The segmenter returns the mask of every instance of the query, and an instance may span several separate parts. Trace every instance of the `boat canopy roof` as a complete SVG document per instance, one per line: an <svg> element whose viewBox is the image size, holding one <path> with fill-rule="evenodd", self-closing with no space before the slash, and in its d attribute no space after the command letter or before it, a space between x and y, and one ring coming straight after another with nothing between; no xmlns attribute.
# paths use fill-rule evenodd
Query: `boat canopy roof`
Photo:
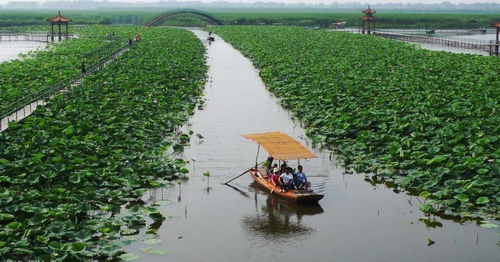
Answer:
<svg viewBox="0 0 500 262"><path fill-rule="evenodd" d="M280 132L268 132L266 133L261 133L242 135L244 137L252 140L262 146L274 159L283 160L301 159L314 158L318 157L300 143L288 135Z"/></svg>

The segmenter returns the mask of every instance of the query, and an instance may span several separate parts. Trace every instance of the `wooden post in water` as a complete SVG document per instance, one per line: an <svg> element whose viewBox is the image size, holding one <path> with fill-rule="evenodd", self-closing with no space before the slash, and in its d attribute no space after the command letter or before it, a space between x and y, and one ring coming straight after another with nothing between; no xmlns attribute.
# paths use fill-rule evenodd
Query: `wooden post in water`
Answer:
<svg viewBox="0 0 500 262"><path fill-rule="evenodd" d="M62 36L61 29L61 24L58 24L58 41L61 41Z"/></svg>
<svg viewBox="0 0 500 262"><path fill-rule="evenodd" d="M500 31L500 27L497 27L496 34L496 41L495 52L497 57L499 54L499 47L500 49L499 43L500 45L499 39Z"/></svg>

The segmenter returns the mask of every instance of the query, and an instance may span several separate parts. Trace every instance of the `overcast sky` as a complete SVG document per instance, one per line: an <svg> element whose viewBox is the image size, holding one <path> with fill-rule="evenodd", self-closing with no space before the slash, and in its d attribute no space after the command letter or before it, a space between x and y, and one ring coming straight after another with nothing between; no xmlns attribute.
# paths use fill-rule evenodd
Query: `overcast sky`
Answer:
<svg viewBox="0 0 500 262"><path fill-rule="evenodd" d="M445 2L442 0L223 0L229 2L246 2L250 3L255 2L270 2L293 3L330 3L337 2L341 3L348 2L358 2L375 4L380 3L438 3ZM473 3L477 2L486 3L500 3L500 0L447 0L447 2L456 3ZM161 0L107 0L110 2L158 2ZM43 2L48 0L0 0L0 3L3 3L19 1L34 1ZM221 1L219 0L176 0L179 2L190 1L215 2ZM101 1L103 0L96 0ZM169 1L165 0L163 1Z"/></svg>

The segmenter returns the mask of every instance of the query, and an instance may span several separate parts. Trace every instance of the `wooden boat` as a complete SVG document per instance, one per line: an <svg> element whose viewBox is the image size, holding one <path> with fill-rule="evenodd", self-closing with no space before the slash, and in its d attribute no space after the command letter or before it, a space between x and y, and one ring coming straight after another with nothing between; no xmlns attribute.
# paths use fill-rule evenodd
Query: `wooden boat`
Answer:
<svg viewBox="0 0 500 262"><path fill-rule="evenodd" d="M266 188L261 186L257 182L253 181L250 185L250 187L259 192L263 194L267 194L268 197L266 201L268 209L276 209L277 212L287 214L294 214L300 216L307 216L319 214L324 213L323 209L319 203L311 203L306 205L298 203L294 201L290 201L284 198L279 197L276 195L268 194L271 192Z"/></svg>
<svg viewBox="0 0 500 262"><path fill-rule="evenodd" d="M315 193L311 190L288 190L284 192L280 192L281 188L268 181L266 172L264 168L259 167L257 170L253 169L249 172L257 184L263 188L267 189L270 194L277 196L281 198L296 202L300 204L311 204L316 203L324 197L324 195Z"/></svg>
<svg viewBox="0 0 500 262"><path fill-rule="evenodd" d="M284 133L278 132L270 132L266 133L243 135L243 137L250 139L257 143L259 146L258 153L261 145L266 150L273 159L278 160L306 159L318 157L297 141ZM256 162L256 166L250 170L250 174L257 184L263 188L269 190L270 194L301 204L312 204L316 203L324 197L324 195L315 193L313 190L288 190L284 192L281 192L281 188L268 181L267 177L267 172L265 168L261 167L260 168Z"/></svg>

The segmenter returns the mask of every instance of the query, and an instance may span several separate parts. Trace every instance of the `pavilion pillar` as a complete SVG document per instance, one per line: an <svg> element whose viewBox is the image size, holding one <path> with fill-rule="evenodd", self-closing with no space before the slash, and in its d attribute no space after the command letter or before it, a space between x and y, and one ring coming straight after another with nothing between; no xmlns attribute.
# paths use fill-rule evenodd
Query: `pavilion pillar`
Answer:
<svg viewBox="0 0 500 262"><path fill-rule="evenodd" d="M58 23L58 39L60 42L62 38L61 23Z"/></svg>
<svg viewBox="0 0 500 262"><path fill-rule="evenodd" d="M55 24L51 23L51 41L54 41L54 25Z"/></svg>
<svg viewBox="0 0 500 262"><path fill-rule="evenodd" d="M497 27L496 33L496 37L495 54L497 56L499 56L499 52L500 46L499 47L500 42L499 39L500 31L500 27Z"/></svg>

